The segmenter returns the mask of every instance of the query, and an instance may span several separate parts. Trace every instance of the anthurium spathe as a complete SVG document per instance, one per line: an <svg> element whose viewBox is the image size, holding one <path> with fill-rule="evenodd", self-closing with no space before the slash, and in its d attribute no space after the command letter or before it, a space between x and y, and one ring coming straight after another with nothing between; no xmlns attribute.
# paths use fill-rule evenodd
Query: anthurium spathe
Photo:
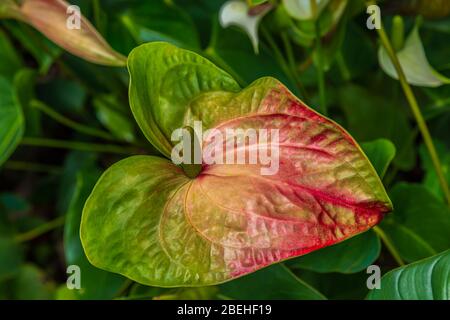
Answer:
<svg viewBox="0 0 450 320"><path fill-rule="evenodd" d="M446 84L450 84L450 79L439 73L431 66L426 56L425 50L422 43L419 32L419 27L416 23L416 25L406 40L403 48L397 52L397 56L407 79L408 83L415 86L430 87L438 87ZM398 75L396 70L386 51L383 47L380 46L378 54L380 65L385 72L391 77L398 80Z"/></svg>
<svg viewBox="0 0 450 320"><path fill-rule="evenodd" d="M135 118L146 138L168 158L175 143L171 139L171 134L175 129L192 125L196 121L202 121L205 130L213 128L219 131L235 128L279 129L280 168L276 174L261 176L259 164L203 164L201 172L195 178L188 178L182 169L166 158L150 156L134 156L116 163L103 174L86 203L81 222L81 239L88 259L97 267L124 275L143 284L166 287L211 285L224 282L286 259L304 254L341 241L369 229L380 221L386 213L392 210L392 205L374 169L352 137L337 124L312 110L294 96L283 84L272 78L261 78L243 90L231 76L201 56L165 43L149 43L134 49L127 60L131 77L130 92L130 103Z"/></svg>
<svg viewBox="0 0 450 320"><path fill-rule="evenodd" d="M21 0L18 8L13 11L17 13L13 16L31 25L42 33L51 40L66 50L73 54L91 62L103 65L112 66L126 66L126 58L112 49L109 45L85 17L81 13L78 7L71 7L70 4L62 0Z"/></svg>

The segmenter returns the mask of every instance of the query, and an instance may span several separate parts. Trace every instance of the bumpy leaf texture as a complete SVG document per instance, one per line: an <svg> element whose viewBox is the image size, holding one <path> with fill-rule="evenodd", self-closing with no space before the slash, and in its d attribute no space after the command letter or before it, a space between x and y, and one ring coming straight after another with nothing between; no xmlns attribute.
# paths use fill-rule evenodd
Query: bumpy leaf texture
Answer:
<svg viewBox="0 0 450 320"><path fill-rule="evenodd" d="M42 33L51 40L69 52L88 61L102 65L115 66L122 66L126 65L126 58L112 49L104 39L85 17L74 7L70 7L70 4L62 0L23 0L19 6L14 9L15 17L31 25Z"/></svg>
<svg viewBox="0 0 450 320"><path fill-rule="evenodd" d="M137 156L126 159L110 167L99 180L85 206L82 219L81 236L87 257L95 266L122 274L144 284L158 286L197 286L221 283L283 260L308 253L351 237L368 229L379 222L385 213L391 211L392 205L374 169L360 148L344 129L309 108L289 92L286 87L273 78L262 78L242 91L231 76L200 56L164 43L151 43L136 48L129 57L129 69L131 77L130 100L133 113L144 134L165 156L169 157L173 144L170 139L173 130L202 121L204 129L214 128L222 132L232 128L279 129L279 171L273 175L261 176L261 165L227 164L203 164L201 173L194 179L188 179L181 169L166 159L147 156ZM207 139L203 142L205 147L219 142Z"/></svg>

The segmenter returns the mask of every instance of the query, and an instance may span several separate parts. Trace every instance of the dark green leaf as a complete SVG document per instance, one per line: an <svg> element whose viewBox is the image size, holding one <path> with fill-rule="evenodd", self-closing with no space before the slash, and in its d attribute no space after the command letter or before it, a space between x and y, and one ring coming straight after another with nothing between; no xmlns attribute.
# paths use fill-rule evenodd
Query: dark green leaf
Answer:
<svg viewBox="0 0 450 320"><path fill-rule="evenodd" d="M381 138L386 138L393 142L397 150L397 154L393 162L399 167L404 170L409 170L415 165L415 154L413 146L414 135L409 123L407 115L407 110L400 109L397 105L386 101L381 97L359 86L353 85L347 85L340 88L339 96L339 102L347 118L347 127L351 134L353 134L358 141L369 141Z"/></svg>
<svg viewBox="0 0 450 320"><path fill-rule="evenodd" d="M219 286L220 294L233 299L276 299L299 300L321 300L326 298L323 295L293 274L285 265L277 264L266 268L254 273Z"/></svg>
<svg viewBox="0 0 450 320"><path fill-rule="evenodd" d="M395 211L384 220L380 226L388 235L404 260L410 262L424 258L445 250L450 247L450 239L449 235L450 225L450 211L448 206L435 197L428 189L421 185L401 183L394 187L390 193L394 206Z"/></svg>
<svg viewBox="0 0 450 320"><path fill-rule="evenodd" d="M158 41L165 41L184 48L198 49L200 45L196 29L189 15L175 5L162 0L153 1L150 7L146 2L133 7L121 16L121 20L126 28L128 29L138 43Z"/></svg>
<svg viewBox="0 0 450 320"><path fill-rule="evenodd" d="M11 83L6 79L0 76L0 166L5 162L14 151L19 143L24 133L24 126L25 126L23 114L18 100L14 93L14 89Z"/></svg>
<svg viewBox="0 0 450 320"><path fill-rule="evenodd" d="M12 80L16 72L21 68L22 64L20 57L12 45L10 41L4 32L0 29L0 75L8 79Z"/></svg>
<svg viewBox="0 0 450 320"><path fill-rule="evenodd" d="M370 300L450 300L450 249L440 254L411 264L394 270L384 275L381 281L381 289L373 289L366 298Z"/></svg>
<svg viewBox="0 0 450 320"><path fill-rule="evenodd" d="M48 300L53 298L54 292L54 284L48 281L45 277L45 273L34 265L27 264L20 267L17 277L13 281L12 287L13 291L13 298L19 300Z"/></svg>
<svg viewBox="0 0 450 320"><path fill-rule="evenodd" d="M77 176L77 182L74 194L68 210L66 223L64 233L64 244L66 260L67 265L76 265L80 267L81 275L81 290L74 290L74 295L79 299L112 299L118 294L120 289L124 286L126 280L122 277L96 268L89 263L84 253L79 235L79 231L81 219L82 208L98 177L99 172L89 170L79 172Z"/></svg>
<svg viewBox="0 0 450 320"><path fill-rule="evenodd" d="M395 157L396 153L396 149L392 142L386 139L380 139L370 142L362 143L361 146L363 150L368 157L380 177L383 178L391 162Z"/></svg>

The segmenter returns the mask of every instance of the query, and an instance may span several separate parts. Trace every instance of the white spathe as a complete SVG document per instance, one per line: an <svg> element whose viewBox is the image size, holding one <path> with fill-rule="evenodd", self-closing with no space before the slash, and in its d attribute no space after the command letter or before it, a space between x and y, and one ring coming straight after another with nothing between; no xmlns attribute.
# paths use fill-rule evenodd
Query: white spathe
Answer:
<svg viewBox="0 0 450 320"><path fill-rule="evenodd" d="M450 79L438 73L429 63L420 37L418 27L416 26L406 40L403 49L402 49L396 53L409 84L424 87L436 87L450 83ZM380 65L384 71L391 77L398 80L398 74L388 54L384 48L380 46L378 56Z"/></svg>
<svg viewBox="0 0 450 320"><path fill-rule="evenodd" d="M311 0L283 0L283 4L285 7L288 14L292 17L299 20L309 20L314 18L311 4ZM317 17L322 10L326 7L330 0L315 0L317 5Z"/></svg>
<svg viewBox="0 0 450 320"><path fill-rule="evenodd" d="M236 0L232 0L226 2L221 8L219 15L219 20L222 27L224 28L228 27L232 25L236 26L244 30L248 35L250 39L254 49L255 53L259 53L259 48L258 27L261 20L264 16L269 10L269 9L264 10L256 15L248 15L249 9L246 3L242 1Z"/></svg>

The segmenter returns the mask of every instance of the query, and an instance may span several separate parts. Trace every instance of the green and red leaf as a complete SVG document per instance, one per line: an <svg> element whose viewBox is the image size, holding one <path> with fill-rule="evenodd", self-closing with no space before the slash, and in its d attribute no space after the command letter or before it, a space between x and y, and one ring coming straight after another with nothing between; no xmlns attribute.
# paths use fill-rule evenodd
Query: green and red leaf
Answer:
<svg viewBox="0 0 450 320"><path fill-rule="evenodd" d="M354 139L340 126L311 109L293 95L283 84L272 78L263 78L241 90L232 77L205 59L191 52L163 43L150 43L134 49L129 58L129 68L131 77L130 96L131 107L137 122L150 142L168 157L174 144L170 139L173 130L201 121L204 129L214 128L219 132L240 128L279 130L279 169L274 175L260 175L261 165L239 164L203 164L201 173L194 179L188 178L181 168L162 158L143 156L130 157L112 166L99 180L84 208L81 227L81 237L87 257L95 266L124 275L143 284L168 287L181 286L198 286L222 283L275 263L337 243L367 230L379 222L387 212L392 211L392 205L374 169ZM206 139L203 147L225 143ZM259 148L257 140L252 147Z"/></svg>

